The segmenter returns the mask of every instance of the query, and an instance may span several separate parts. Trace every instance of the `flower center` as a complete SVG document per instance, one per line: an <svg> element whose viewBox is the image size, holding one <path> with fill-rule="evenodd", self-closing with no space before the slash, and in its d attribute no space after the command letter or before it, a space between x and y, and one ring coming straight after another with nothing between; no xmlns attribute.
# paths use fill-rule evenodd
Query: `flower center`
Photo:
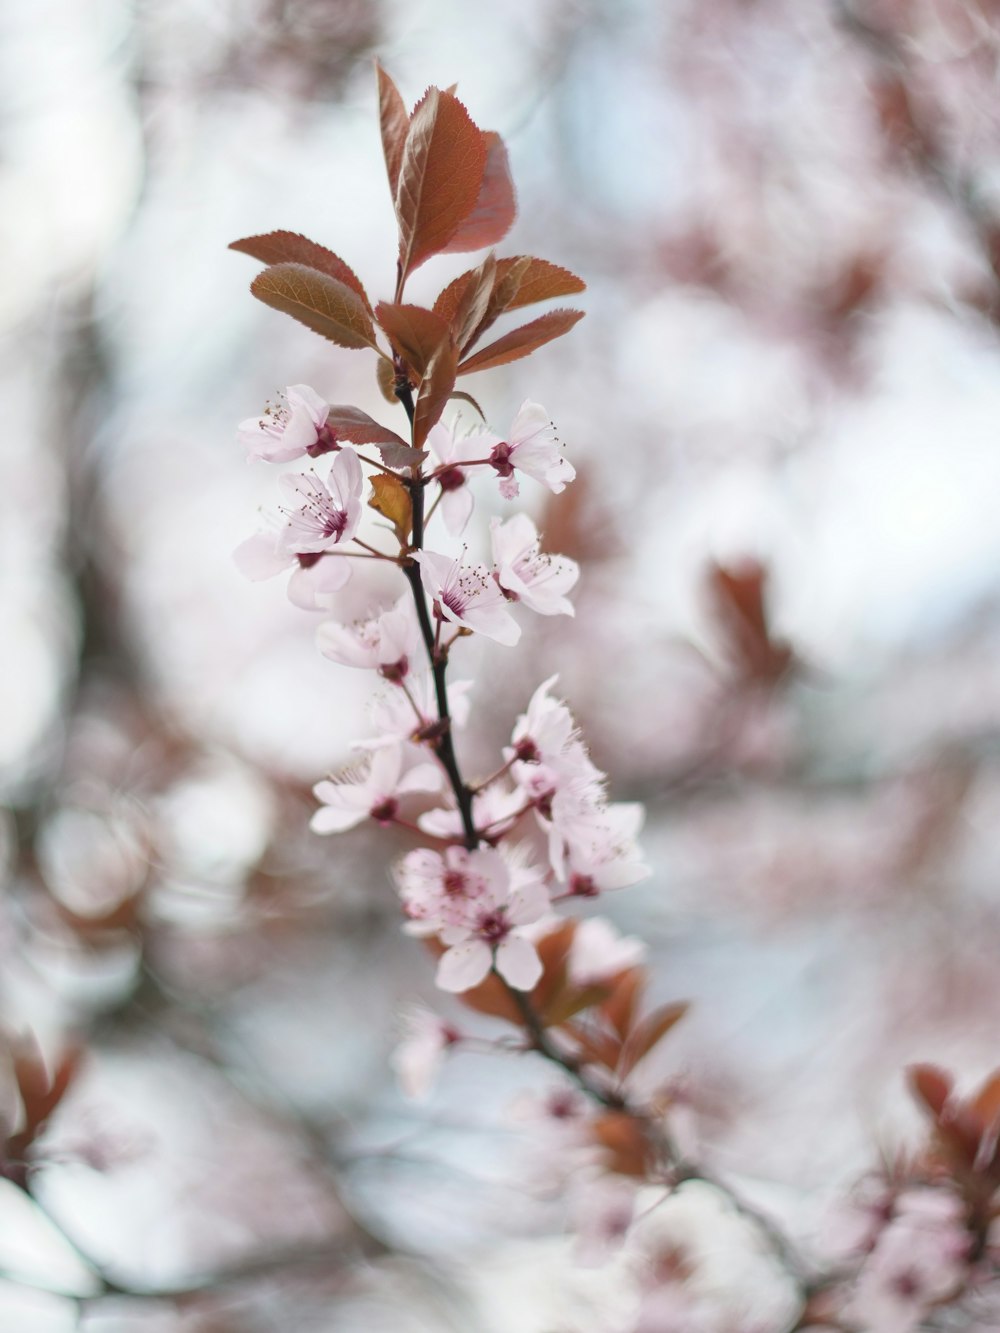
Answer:
<svg viewBox="0 0 1000 1333"><path fill-rule="evenodd" d="M445 893L450 896L459 896L464 894L466 890L467 878L465 874L458 870L448 870L443 877L443 888Z"/></svg>
<svg viewBox="0 0 1000 1333"><path fill-rule="evenodd" d="M383 678L392 683L400 684L408 673L408 658L404 655L396 663L383 664L378 668L378 672Z"/></svg>
<svg viewBox="0 0 1000 1333"><path fill-rule="evenodd" d="M380 824L389 824L395 819L398 809L398 802L393 796L385 799L371 809L370 817Z"/></svg>
<svg viewBox="0 0 1000 1333"><path fill-rule="evenodd" d="M484 915L479 922L479 932L482 938L491 943L495 943L503 939L509 932L510 928L501 909Z"/></svg>
<svg viewBox="0 0 1000 1333"><path fill-rule="evenodd" d="M439 473L437 479L443 491L447 492L456 490L465 484L465 475L461 468L453 465L446 468L443 472Z"/></svg>
<svg viewBox="0 0 1000 1333"><path fill-rule="evenodd" d="M513 474L514 468L510 461L512 449L508 442L501 442L494 447L489 457L489 463L501 477L508 477Z"/></svg>
<svg viewBox="0 0 1000 1333"><path fill-rule="evenodd" d="M570 895L584 897L595 897L600 894L592 876L575 873L570 878L569 889Z"/></svg>
<svg viewBox="0 0 1000 1333"><path fill-rule="evenodd" d="M341 447L337 441L334 431L328 424L325 423L317 429L317 437L314 443L306 447L306 453L313 458L331 452L339 451Z"/></svg>

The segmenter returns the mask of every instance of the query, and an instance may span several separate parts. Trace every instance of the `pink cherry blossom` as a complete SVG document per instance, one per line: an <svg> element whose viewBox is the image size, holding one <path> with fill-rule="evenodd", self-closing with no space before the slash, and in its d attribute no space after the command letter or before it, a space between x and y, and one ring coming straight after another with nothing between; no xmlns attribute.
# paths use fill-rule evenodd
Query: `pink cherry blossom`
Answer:
<svg viewBox="0 0 1000 1333"><path fill-rule="evenodd" d="M516 756L521 759L549 763L560 756L570 740L578 734L570 711L563 701L551 697L549 691L559 678L554 674L541 684L532 695L527 711L518 718L512 734L512 748L504 752L508 760Z"/></svg>
<svg viewBox="0 0 1000 1333"><path fill-rule="evenodd" d="M344 449L335 456L325 484L314 472L285 474L279 481L287 504L283 508L285 523L279 534L278 548L294 554L324 552L352 539L360 523L363 476L359 459L352 449Z"/></svg>
<svg viewBox="0 0 1000 1333"><path fill-rule="evenodd" d="M545 409L538 404L527 401L522 405L513 422L509 438L494 445L488 460L500 477L500 491L504 498L511 499L520 494L515 472L519 471L539 481L554 493L560 493L575 476L575 470L562 453L554 428Z"/></svg>
<svg viewBox="0 0 1000 1333"><path fill-rule="evenodd" d="M421 847L407 854L396 868L395 877L405 913L414 927L411 933L423 934L435 933L446 925L460 925L467 919L470 904L480 900L490 900L489 886L492 878L502 874L504 890L509 878L503 863L488 849L470 851L463 847L449 847L440 853Z"/></svg>
<svg viewBox="0 0 1000 1333"><path fill-rule="evenodd" d="M315 833L324 834L346 831L369 817L381 823L389 823L395 818L401 795L414 792L433 792L440 788L440 771L435 764L419 764L403 772L404 753L402 745L388 745L370 752L370 756L357 766L316 784L313 790L322 807L313 814L310 826Z"/></svg>
<svg viewBox="0 0 1000 1333"><path fill-rule="evenodd" d="M446 928L441 940L452 945L439 961L436 983L441 989L454 993L471 989L484 980L492 966L515 989L526 991L533 989L542 974L542 965L534 946L515 928L520 922L516 903L491 910L484 909L472 929Z"/></svg>
<svg viewBox="0 0 1000 1333"><path fill-rule="evenodd" d="M568 974L574 985L584 987L608 980L620 972L643 962L647 953L647 945L636 937L622 936L611 922L600 916L581 920L575 931L568 958Z"/></svg>
<svg viewBox="0 0 1000 1333"><path fill-rule="evenodd" d="M377 669L384 678L398 683L404 679L410 670L411 661L420 641L419 628L414 611L412 598L408 590L393 606L377 615L345 625L335 621L326 622L317 630L317 645L322 653L337 663L360 668Z"/></svg>
<svg viewBox="0 0 1000 1333"><path fill-rule="evenodd" d="M247 448L249 456L271 462L283 462L318 452L326 426L329 404L313 389L306 385L294 385L278 395L276 401L267 403L261 418L244 420L238 428L238 441Z"/></svg>
<svg viewBox="0 0 1000 1333"><path fill-rule="evenodd" d="M233 559L241 573L253 582L267 579L290 568L294 570L288 584L288 597L294 604L305 610L330 610L331 596L346 584L351 575L350 562L342 557L290 552L279 548L279 532L275 531L254 534L235 549Z"/></svg>
<svg viewBox="0 0 1000 1333"><path fill-rule="evenodd" d="M534 867L507 859L493 847L470 851L453 847L441 855L426 850L409 855L396 873L406 911L421 934L434 930L448 948L439 963L436 981L440 988L456 993L478 985L493 967L515 989L530 990L541 976L542 966L533 942L520 928L546 915L550 904L540 874Z"/></svg>
<svg viewBox="0 0 1000 1333"><path fill-rule="evenodd" d="M592 763L571 712L563 701L554 698L548 693L559 677L553 675L537 688L530 701L527 711L518 718L512 733L512 745L504 750L505 758L513 761L512 774L519 787L537 797L546 792L551 795L560 790L566 794L575 793L584 812L603 799L604 774Z"/></svg>
<svg viewBox="0 0 1000 1333"><path fill-rule="evenodd" d="M357 748L373 749L404 740L420 744L433 743L440 735L435 683L430 672L426 671L418 675L408 674L398 682L403 689L383 690L374 695L369 704L369 718L376 734L373 738L355 743ZM470 709L468 694L474 683L465 679L448 682L447 691L451 727L459 731L466 723Z"/></svg>
<svg viewBox="0 0 1000 1333"><path fill-rule="evenodd" d="M474 796L472 804L473 824L481 835L486 835L492 840L496 840L510 830L517 814L523 811L525 802L521 792L494 783ZM417 821L421 829L432 836L440 838L460 838L464 832L460 812L453 802L449 807L436 808L422 814Z"/></svg>
<svg viewBox="0 0 1000 1333"><path fill-rule="evenodd" d="M541 615L575 614L573 607L565 595L575 584L579 576L579 566L572 559L541 553L537 528L527 515L518 514L503 522L495 518L491 521L491 538L495 578L508 599L521 602Z"/></svg>
<svg viewBox="0 0 1000 1333"><path fill-rule="evenodd" d="M563 816L558 797L553 802L550 853L556 875L566 882L571 893L586 897L630 886L649 876L650 872L636 840L644 819L644 807L638 803L616 803Z"/></svg>
<svg viewBox="0 0 1000 1333"><path fill-rule="evenodd" d="M468 482L468 472L463 465L475 459L481 459L488 453L494 438L484 432L461 435L440 421L428 434L427 442L441 464L436 473L436 479L441 489L440 507L446 529L453 536L461 536L474 509L474 498Z"/></svg>
<svg viewBox="0 0 1000 1333"><path fill-rule="evenodd" d="M411 1005L402 1015L403 1025L403 1038L390 1057L390 1062L396 1073L401 1089L406 1096L416 1100L424 1100L430 1093L447 1050L461 1038L461 1034L424 1005Z"/></svg>
<svg viewBox="0 0 1000 1333"><path fill-rule="evenodd" d="M433 601L434 613L438 618L475 631L507 646L513 646L520 637L520 628L507 610L505 598L485 565L465 565L461 561L430 551L422 551L414 557L419 560L424 588Z"/></svg>
<svg viewBox="0 0 1000 1333"><path fill-rule="evenodd" d="M958 1294L967 1273L970 1242L960 1201L942 1190L925 1189L899 1197L895 1217L881 1235L861 1275L852 1304L865 1325L882 1333L912 1333L936 1304Z"/></svg>

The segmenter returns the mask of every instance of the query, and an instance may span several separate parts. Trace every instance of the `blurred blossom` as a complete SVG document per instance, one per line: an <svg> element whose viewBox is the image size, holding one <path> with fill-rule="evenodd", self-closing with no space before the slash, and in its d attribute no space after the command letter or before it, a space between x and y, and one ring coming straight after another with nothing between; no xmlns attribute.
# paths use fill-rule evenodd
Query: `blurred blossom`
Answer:
<svg viewBox="0 0 1000 1333"><path fill-rule="evenodd" d="M520 196L508 253L536 251L585 275L587 316L567 345L467 382L486 416L435 430L444 553L423 567L448 632L474 622L517 650L457 642L452 694L462 771L484 777L504 744L511 771L475 796L474 817L496 831L530 795L550 800L521 823L573 893L615 887L614 922L582 914L566 964L578 986L645 963L656 987L693 1001L674 1045L642 1065L640 1086L682 1144L860 1270L845 1317L885 1333L909 1333L968 1278L968 1243L952 1194L871 1174L880 1150L916 1132L900 1069L918 1057L980 1072L997 1064L1000 555L998 14L990 3L854 4L521 0L471 13L451 0L172 0L169 5L47 0L0 16L0 329L6 426L0 437L0 990L9 1027L37 1029L49 1058L79 1035L87 1071L37 1145L45 1203L124 1283L197 1278L206 1266L333 1240L333 1257L211 1303L100 1302L85 1314L95 1333L262 1333L275 1327L631 1333L777 1333L798 1318L797 1292L755 1228L703 1183L653 1191L598 1174L581 1102L523 1058L484 1053L497 1019L463 1009L462 1041L448 1016L414 1006L391 1064L414 1106L393 1095L383 1054L398 1002L431 991L436 959L402 936L387 863L414 855L390 802L432 837L460 837L459 811L426 807L441 774L411 767L415 715L433 712L434 686L387 574L302 580L312 613L291 605L281 581L246 584L230 554L283 499L273 473L245 454L291 461L304 504L303 454L323 452L326 405L352 402L398 430L404 416L381 397L371 363L248 301L248 256L226 252L231 238L288 225L343 253L377 300L392 296L396 245L378 138L371 56L393 69L410 100L452 80L478 120L507 136ZM0 1326L29 1333L71 1333L70 1303L6 1280L14 1272L73 1289L93 1279L7 1180L0 1184ZM460 919L450 937L463 986L489 969L497 923ZM325 516L378 542L381 521L352 473ZM979 1268L954 1327L993 1330L995 1297ZM411 299L425 302L468 264L450 255L415 274ZM324 782L368 729L382 737L351 783ZM535 975L534 895L511 978L527 986ZM367 1251L346 1220L345 1197L383 1241L409 1257ZM0 1122L25 1109L5 1056ZM336 537L296 541L285 521L286 566ZM354 469L350 449L316 464L321 477ZM427 1095L447 1053L449 1101ZM648 810L644 861L634 846L641 802ZM307 831L355 824L336 845ZM373 699L358 660L385 676Z"/></svg>
<svg viewBox="0 0 1000 1333"><path fill-rule="evenodd" d="M220 883L239 881L263 854L273 831L274 806L267 787L250 768L223 755L208 758L172 785L161 797L156 808L162 851L172 872Z"/></svg>

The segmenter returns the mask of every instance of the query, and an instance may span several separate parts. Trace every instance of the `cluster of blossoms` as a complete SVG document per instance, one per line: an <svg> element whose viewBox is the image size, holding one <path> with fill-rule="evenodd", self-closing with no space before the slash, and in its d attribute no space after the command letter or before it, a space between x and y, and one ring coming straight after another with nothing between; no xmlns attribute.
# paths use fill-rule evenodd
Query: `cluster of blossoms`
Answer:
<svg viewBox="0 0 1000 1333"><path fill-rule="evenodd" d="M541 1054L567 1076L545 1113L601 1181L599 1201L589 1174L579 1238L603 1249L642 1222L641 1190L656 1187L656 1205L692 1181L708 1185L766 1240L784 1278L786 1312L766 1327L909 1333L940 1307L960 1303L1000 1266L990 1232L1000 1215L1000 1072L969 1099L956 1098L949 1074L926 1065L912 1070L913 1089L934 1126L926 1159L908 1171L845 1268L814 1281L774 1226L689 1159L677 1137L676 1099L667 1084L642 1097L631 1075L687 1011L682 1001L645 1008L644 946L597 918L558 913L558 905L632 885L648 873L637 843L643 812L637 804L613 803L552 676L535 690L488 778L465 779L454 740L470 715L472 682L447 679L451 658L464 638L477 635L508 647L519 642L522 612L571 616L577 564L543 551L536 526L524 512L490 520L488 560L451 550L470 530L477 479L495 479L501 502L516 499L525 478L558 495L575 477L543 407L526 401L503 438L480 426L460 432L442 418L452 398L476 402L456 387L458 377L515 361L572 329L582 312L555 309L480 346L496 319L527 305L580 292L584 284L566 269L527 255L487 259L453 280L428 308L403 300L408 275L433 255L484 249L504 238L517 209L500 136L478 129L454 94L431 87L410 114L390 78L378 70L382 142L400 235L394 299L372 303L358 277L338 255L294 232L274 232L233 243L267 266L250 287L255 296L343 347L376 352L383 396L408 417L408 439L353 406L333 405L307 385L294 385L239 431L250 458L286 466L277 511L236 553L237 565L253 580L289 571L288 596L301 608L330 615L318 628L318 646L327 659L377 675L368 736L355 741L355 762L318 784L312 827L319 835L345 831L367 821L403 829L419 840L393 870L405 928L437 954L437 985L472 1009L515 1025L521 1048ZM763 572L717 570L715 585L747 678L772 684L789 670L791 649L770 637L763 608ZM663 1242L648 1268L653 1277L634 1331L724 1327L709 1311L703 1323L692 1262L676 1244ZM445 1052L467 1038L448 1020L418 1008L393 1061L406 1091L424 1095ZM350 624L337 617L338 595L362 560L395 567L401 586L389 605L372 589L370 613Z"/></svg>
<svg viewBox="0 0 1000 1333"><path fill-rule="evenodd" d="M648 873L635 841L643 817L640 806L607 803L604 775L593 765L567 706L551 694L555 676L541 684L515 726L496 773L475 787L456 790L441 751L442 736L465 723L471 681L448 683L443 712L435 681L456 638L477 633L504 645L516 644L521 630L512 610L519 604L541 615L573 614L568 595L580 573L574 560L542 553L536 525L524 513L490 521L491 564L477 563L423 547L387 552L360 538L365 485L364 464L385 475L387 467L337 438L329 404L307 385L290 386L259 418L242 423L239 434L251 458L286 464L333 454L324 477L311 462L308 471L288 470L278 480L284 502L265 530L247 540L236 552L237 565L251 578L266 577L291 567L288 595L299 607L329 611L356 564L351 556L419 566L419 574L392 604L348 625L332 618L318 626L320 652L338 664L374 671L385 683L369 710L376 734L356 742L359 760L314 788L321 805L311 821L315 833L344 832L365 820L409 826L435 840L440 849L414 848L395 870L408 931L436 938L445 948L436 973L440 988L460 992L479 984L493 968L511 986L526 992L536 985L543 969L529 929L552 918L554 901L630 885ZM428 438L440 463L424 480L438 491L426 519L438 508L451 537L462 535L475 507L470 474L488 467L499 477L501 497L517 495L519 472L558 492L574 477L544 410L529 401L518 412L507 440L481 429L460 435L438 422ZM409 797L421 797L424 808L411 820L402 813ZM421 613L434 634L429 644L422 642Z"/></svg>

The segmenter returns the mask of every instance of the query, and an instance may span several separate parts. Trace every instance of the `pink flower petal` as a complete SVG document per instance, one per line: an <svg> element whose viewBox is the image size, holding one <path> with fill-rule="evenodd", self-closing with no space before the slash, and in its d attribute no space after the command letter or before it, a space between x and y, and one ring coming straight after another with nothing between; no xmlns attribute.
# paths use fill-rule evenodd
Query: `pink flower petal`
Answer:
<svg viewBox="0 0 1000 1333"><path fill-rule="evenodd" d="M532 990L542 976L543 967L537 951L527 938L517 933L512 933L505 937L497 948L496 957L496 967L501 976L515 989L526 991Z"/></svg>
<svg viewBox="0 0 1000 1333"><path fill-rule="evenodd" d="M440 989L454 993L465 991L479 984L489 973L492 961L491 950L483 940L471 940L466 943L457 945L449 949L440 959L435 980Z"/></svg>

